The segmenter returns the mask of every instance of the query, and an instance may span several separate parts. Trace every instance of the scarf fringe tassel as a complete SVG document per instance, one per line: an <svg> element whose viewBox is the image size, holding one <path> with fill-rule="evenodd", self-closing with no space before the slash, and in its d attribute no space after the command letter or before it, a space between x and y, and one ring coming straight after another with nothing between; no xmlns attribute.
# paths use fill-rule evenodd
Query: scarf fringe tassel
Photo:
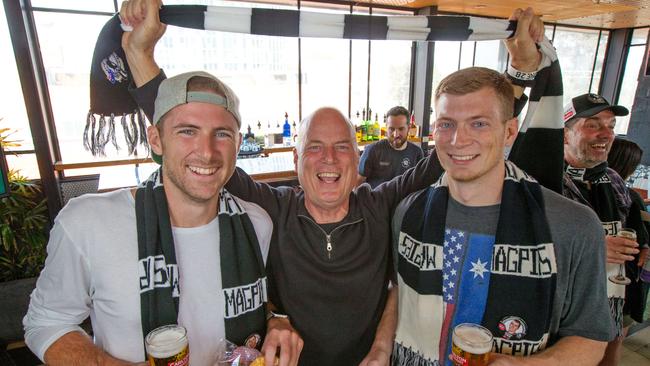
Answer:
<svg viewBox="0 0 650 366"><path fill-rule="evenodd" d="M106 156L105 149L107 144L111 143L117 152L121 149L117 142L115 122L116 124L116 116L112 113L111 116L98 114L99 119L92 111L88 111L86 122L83 134L83 143L85 151L90 151L93 156ZM128 155L138 156L137 145L142 145L148 155L149 149L146 132L146 120L141 110L136 110L131 113L122 115L120 120L123 128Z"/></svg>
<svg viewBox="0 0 650 366"><path fill-rule="evenodd" d="M424 358L422 355L415 351L410 347L404 347L402 344L395 342L392 354L392 365L409 366L441 366L437 361L430 361Z"/></svg>

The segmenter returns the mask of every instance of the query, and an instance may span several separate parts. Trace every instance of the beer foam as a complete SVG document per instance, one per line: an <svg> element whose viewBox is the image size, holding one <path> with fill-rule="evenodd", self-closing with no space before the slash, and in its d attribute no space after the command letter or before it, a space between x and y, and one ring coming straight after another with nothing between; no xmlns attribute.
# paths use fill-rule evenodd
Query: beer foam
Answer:
<svg viewBox="0 0 650 366"><path fill-rule="evenodd" d="M165 358L176 355L186 347L187 341L186 335L184 329L180 328L168 328L156 332L152 332L147 338L147 353L154 358Z"/></svg>
<svg viewBox="0 0 650 366"><path fill-rule="evenodd" d="M479 355L490 352L492 348L492 336L479 328L473 327L460 327L454 330L454 343L464 351Z"/></svg>

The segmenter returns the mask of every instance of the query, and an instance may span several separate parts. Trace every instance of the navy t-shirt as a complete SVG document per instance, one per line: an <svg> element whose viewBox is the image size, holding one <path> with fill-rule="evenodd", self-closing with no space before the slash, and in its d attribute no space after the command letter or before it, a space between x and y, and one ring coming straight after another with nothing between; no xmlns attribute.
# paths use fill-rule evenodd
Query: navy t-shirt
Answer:
<svg viewBox="0 0 650 366"><path fill-rule="evenodd" d="M373 188L382 183L402 174L407 170L415 165L419 160L423 158L423 152L421 148L413 143L407 142L407 147L402 150L396 150L390 146L389 141L385 139L366 146L359 162L359 174L366 177L366 180Z"/></svg>

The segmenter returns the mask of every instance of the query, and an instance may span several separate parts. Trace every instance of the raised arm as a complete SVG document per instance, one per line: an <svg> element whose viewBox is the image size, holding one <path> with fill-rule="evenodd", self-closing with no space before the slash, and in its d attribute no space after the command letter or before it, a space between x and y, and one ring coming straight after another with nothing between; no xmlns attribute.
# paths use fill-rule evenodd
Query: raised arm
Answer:
<svg viewBox="0 0 650 366"><path fill-rule="evenodd" d="M405 173L379 185L373 191L375 198L381 200L387 204L391 213L400 201L409 194L418 190L423 189L437 181L444 171L437 157L435 150L431 150L428 157L419 161L414 167L409 169Z"/></svg>
<svg viewBox="0 0 650 366"><path fill-rule="evenodd" d="M525 12L518 8L510 19L518 20L517 29L513 37L505 41L511 60L508 70L509 77L514 85L515 97L523 98L523 87L531 87L529 107L525 119L520 125L520 131L508 158L534 177L544 186L561 194L563 168L562 79L560 66L552 45L543 36L544 29L542 21L534 15L532 9L528 8Z"/></svg>
<svg viewBox="0 0 650 366"><path fill-rule="evenodd" d="M140 87L155 77L160 73L160 69L154 59L154 52L155 46L166 30L166 26L160 22L159 15L159 9L162 5L162 0L132 0L128 1L123 1L120 11L120 19L124 25L130 26L134 29L128 32L124 32L122 39L122 44L136 87Z"/></svg>
<svg viewBox="0 0 650 366"><path fill-rule="evenodd" d="M131 0L122 2L120 17L123 24L133 27L133 31L124 32L122 38L122 44L133 79L134 84L130 91L134 99L148 118L152 120L154 109L154 103L160 83L167 77L157 64L154 58L154 52L155 46L166 30L166 26L160 22L158 9L161 4L160 0Z"/></svg>

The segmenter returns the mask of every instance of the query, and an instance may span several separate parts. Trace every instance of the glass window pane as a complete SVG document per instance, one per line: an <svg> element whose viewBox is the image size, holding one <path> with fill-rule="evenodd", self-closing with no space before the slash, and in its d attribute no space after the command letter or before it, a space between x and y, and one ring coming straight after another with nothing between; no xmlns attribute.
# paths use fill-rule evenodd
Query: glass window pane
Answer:
<svg viewBox="0 0 650 366"><path fill-rule="evenodd" d="M0 109L0 128L11 128L11 134L8 140L14 140L22 146L7 149L31 150L34 148L19 77L5 14L4 5L0 9L0 64L5 66L0 68L0 79L3 83L3 87L0 90L0 97L2 101L2 109ZM19 166L14 166L15 169L23 169Z"/></svg>
<svg viewBox="0 0 650 366"><path fill-rule="evenodd" d="M113 12L117 11L113 0L30 0L33 7L53 8L75 10L97 11L108 12ZM118 1L118 7L121 2L122 1Z"/></svg>
<svg viewBox="0 0 650 366"><path fill-rule="evenodd" d="M458 57L461 42L453 41L440 41L435 42L434 53L433 78L432 87L432 95L431 106L435 114L435 107L433 94L435 94L435 90L442 79L451 73L458 70Z"/></svg>
<svg viewBox="0 0 650 366"><path fill-rule="evenodd" d="M34 16L43 60L62 157L64 161L72 159L92 160L92 154L84 150L82 140L86 117L89 107L89 77L92 54L100 30L109 18L104 16L35 12ZM108 156L119 156L111 147L107 149ZM118 135L119 141L123 141L123 137ZM121 127L115 130L121 132ZM126 157L126 151L121 156ZM83 32L78 31L83 28Z"/></svg>
<svg viewBox="0 0 650 366"><path fill-rule="evenodd" d="M568 102L571 98L589 91L589 85L591 81L591 76L596 47L598 40L598 30L593 30L569 28L557 26L556 31L554 45L556 48L558 56L562 66L563 81L564 87L564 103Z"/></svg>
<svg viewBox="0 0 650 366"><path fill-rule="evenodd" d="M368 99L367 95L368 91L368 61L369 41L365 40L352 40L352 54L350 67L352 75L350 110L351 117L356 117L357 112L361 113L366 108ZM378 42L372 42L371 49L375 48ZM350 69L346 66L341 72L346 72ZM345 115L348 111L347 106L342 111ZM343 91L347 97L348 93L347 88ZM373 58L371 70L375 67ZM374 106L370 105L370 108L374 109Z"/></svg>
<svg viewBox="0 0 650 366"><path fill-rule="evenodd" d="M641 46L637 46L633 47L630 47L625 67L621 90L617 104L623 105L631 111L633 106L636 92L639 73L644 56L644 51L645 47ZM628 129L630 115L622 117L617 117L617 121L615 131L618 134L626 134Z"/></svg>
<svg viewBox="0 0 650 366"><path fill-rule="evenodd" d="M335 39L303 38L301 42L302 46L301 54L302 64L302 99L303 117L323 106L331 106L345 113L348 107L349 45L349 40Z"/></svg>
<svg viewBox="0 0 650 366"><path fill-rule="evenodd" d="M461 52L460 59L460 69L465 68L473 66L474 58L474 52L475 42L471 41L461 42L460 51Z"/></svg>
<svg viewBox="0 0 650 366"><path fill-rule="evenodd" d="M594 75L592 81L592 86L589 92L599 93L600 83L602 71L604 64L604 60L607 47L607 43L609 35L609 31L603 31L602 33L600 42L598 48L598 53L594 70Z"/></svg>
<svg viewBox="0 0 650 366"><path fill-rule="evenodd" d="M500 40L494 40L490 41L480 41L476 43L476 52L474 66L486 67L498 71L504 71L506 66L506 58L507 53L503 44ZM499 57L503 52L503 58L501 61Z"/></svg>
<svg viewBox="0 0 650 366"><path fill-rule="evenodd" d="M633 31L633 36L631 41L631 45L645 45L647 41L648 33L649 28L638 28Z"/></svg>
<svg viewBox="0 0 650 366"><path fill-rule="evenodd" d="M545 25L545 35L549 40L553 41L553 32L554 26L552 25Z"/></svg>
<svg viewBox="0 0 650 366"><path fill-rule="evenodd" d="M20 174L30 179L40 179L40 175L38 167L37 159L35 154L22 154L18 155L7 153L6 156L7 164L9 169L13 169L20 170Z"/></svg>
<svg viewBox="0 0 650 366"><path fill-rule="evenodd" d="M240 112L242 119L242 133L250 125L256 135L258 120L265 127L270 123L272 127L283 122L285 111L289 116L289 121L298 120L298 40L294 38L280 37L270 37L169 27L156 49L156 59L168 76L195 70L204 70L220 78L234 90L240 99Z"/></svg>
<svg viewBox="0 0 650 366"><path fill-rule="evenodd" d="M406 41L373 41L372 46L372 58L370 84L370 106L373 111L373 119L375 113L378 114L379 122L382 123L384 114L393 106L400 105L408 108L411 56L411 50L412 42Z"/></svg>

